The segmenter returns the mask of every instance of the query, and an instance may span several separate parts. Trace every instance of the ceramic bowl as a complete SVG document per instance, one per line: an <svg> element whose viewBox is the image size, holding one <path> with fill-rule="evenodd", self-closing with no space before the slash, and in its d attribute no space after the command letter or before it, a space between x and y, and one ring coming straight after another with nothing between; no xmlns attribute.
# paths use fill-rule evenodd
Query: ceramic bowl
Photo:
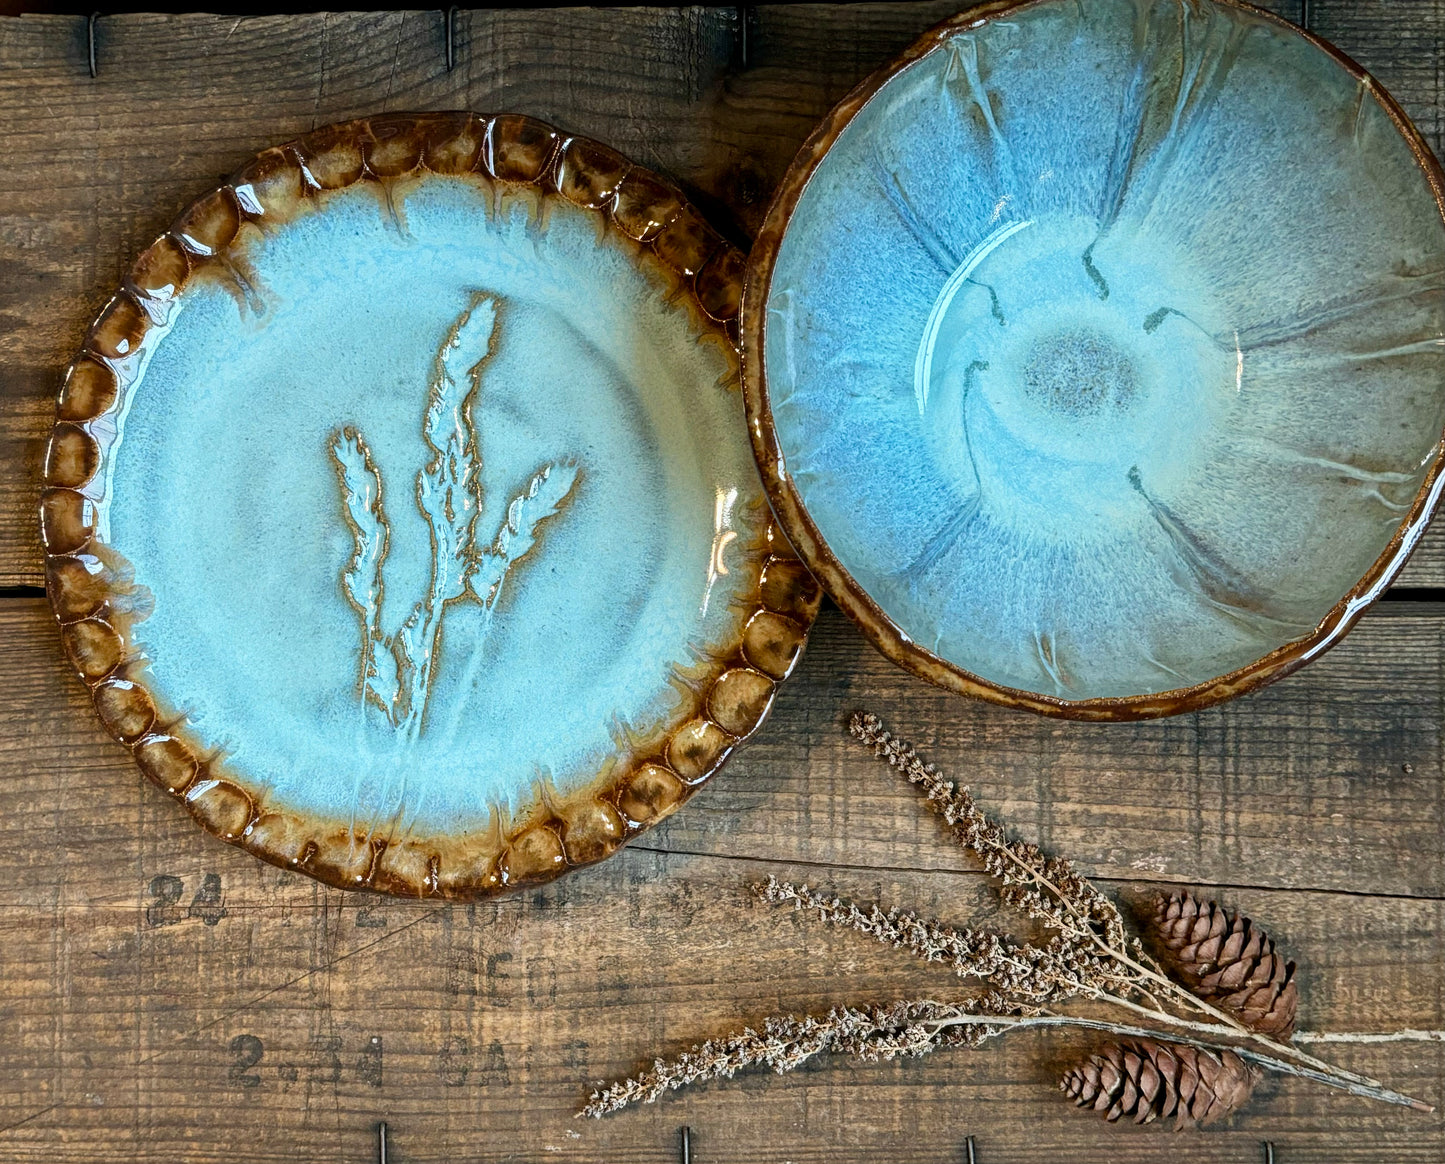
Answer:
<svg viewBox="0 0 1445 1164"><path fill-rule="evenodd" d="M743 309L745 387L756 455L783 528L826 589L887 655L921 676L968 694L1053 715L1098 719L1144 718L1203 707L1285 674L1331 646L1390 583L1421 536L1439 493L1445 402L1445 248L1441 169L1395 102L1353 62L1284 21L1244 5L1195 0L1032 0L986 6L945 22L845 99L803 147L781 186L750 262Z"/></svg>
<svg viewBox="0 0 1445 1164"><path fill-rule="evenodd" d="M42 515L49 594L69 652L107 729L210 831L266 859L342 886L457 898L498 892L595 861L678 807L756 727L797 658L821 592L775 531L744 431L734 330L743 261L667 183L605 148L522 116L393 116L333 127L265 153L194 205L141 257L70 366L48 455Z"/></svg>

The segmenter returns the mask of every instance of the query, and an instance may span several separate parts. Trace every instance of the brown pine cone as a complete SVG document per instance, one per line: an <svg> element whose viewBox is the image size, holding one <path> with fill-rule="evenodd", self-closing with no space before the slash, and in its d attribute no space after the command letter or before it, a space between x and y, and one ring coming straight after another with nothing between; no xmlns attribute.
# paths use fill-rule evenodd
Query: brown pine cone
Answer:
<svg viewBox="0 0 1445 1164"><path fill-rule="evenodd" d="M1191 1123L1202 1125L1212 1123L1241 1108L1249 1099L1256 1078L1252 1070L1235 1052L1224 1050L1219 1052L1143 1039L1112 1043L1065 1073L1060 1087L1080 1107L1090 1107L1112 1122L1128 1116L1141 1125L1174 1115L1176 1132Z"/></svg>
<svg viewBox="0 0 1445 1164"><path fill-rule="evenodd" d="M1286 961L1265 932L1237 912L1230 916L1214 901L1202 901L1187 892L1159 899L1151 928L1177 977L1200 998L1236 1016L1246 1026L1265 1035L1287 1041L1295 1029L1298 995L1294 977L1295 963Z"/></svg>

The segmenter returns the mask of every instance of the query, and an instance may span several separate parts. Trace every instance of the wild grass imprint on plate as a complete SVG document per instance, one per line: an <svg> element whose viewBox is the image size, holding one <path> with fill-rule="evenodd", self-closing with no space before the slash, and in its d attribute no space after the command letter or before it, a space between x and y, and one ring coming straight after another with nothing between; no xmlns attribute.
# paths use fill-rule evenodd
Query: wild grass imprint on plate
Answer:
<svg viewBox="0 0 1445 1164"><path fill-rule="evenodd" d="M431 560L430 584L396 631L388 633L382 625L383 570L391 535L382 500L382 479L363 435L352 425L337 430L331 439L346 520L354 538L354 553L340 575L341 589L360 618L359 693L364 705L377 709L404 742L417 740L424 725L443 617L449 604L470 599L482 605L489 620L511 569L537 546L543 523L561 512L573 495L580 474L576 463L565 461L542 465L509 504L501 527L488 539L479 541L477 525L484 500L480 439L472 417L497 324L497 300L483 292L476 295L450 328L436 355L421 432L431 457L416 477L416 501L429 529ZM468 691L480 665L484 636L473 649L460 690Z"/></svg>

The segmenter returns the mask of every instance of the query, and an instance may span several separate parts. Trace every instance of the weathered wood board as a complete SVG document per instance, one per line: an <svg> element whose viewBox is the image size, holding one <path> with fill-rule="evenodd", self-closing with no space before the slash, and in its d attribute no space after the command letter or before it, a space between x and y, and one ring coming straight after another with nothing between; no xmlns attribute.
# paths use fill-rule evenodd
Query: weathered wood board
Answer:
<svg viewBox="0 0 1445 1164"><path fill-rule="evenodd" d="M336 119L390 109L466 107L521 110L606 141L677 178L740 243L752 233L792 152L831 103L952 4L758 7L747 20L747 64L734 8L459 12L456 69L446 72L440 12L239 18L114 16L99 20L98 79L86 75L84 20L63 16L0 20L0 588L0 641L11 681L0 704L0 1160L370 1161L376 1121L390 1122L393 1160L676 1161L678 1126L691 1125L696 1162L962 1161L971 1134L980 1164L1066 1160L1252 1162L1272 1140L1280 1164L1441 1160L1445 1121L1370 1104L1297 1080L1268 1082L1250 1112L1199 1136L1107 1127L1070 1109L1052 1088L1059 1064L1088 1040L1033 1035L902 1065L827 1062L789 1078L749 1074L594 1124L571 1118L589 1085L768 1013L961 990L943 970L751 902L747 885L772 873L913 906L951 921L1018 926L909 790L846 739L841 722L857 707L875 709L1031 836L1135 900L1159 883L1202 885L1255 916L1300 960L1304 1026L1338 1031L1445 1027L1445 605L1399 601L1374 611L1341 647L1294 678L1219 710L1158 723L1107 727L1058 724L958 700L891 669L830 609L760 736L679 815L608 864L543 889L472 908L347 895L270 868L207 837L103 736L63 658L43 600L33 517L39 456L59 369L132 257L186 202L261 146ZM1377 72L1440 147L1445 3L1309 0L1309 23ZM1330 1048L1337 1060L1438 1104L1445 1100L1445 1043ZM1417 554L1404 585L1445 586L1445 538Z"/></svg>
<svg viewBox="0 0 1445 1164"><path fill-rule="evenodd" d="M138 254L184 205L261 148L327 122L389 110L465 108L524 111L614 145L641 163L677 177L719 225L744 246L760 223L771 191L809 130L850 87L958 5L945 0L924 3L762 6L740 20L741 9L578 9L471 11L456 14L456 67L446 71L443 16L440 11L259 17L127 15L97 21L97 79L88 77L84 18L52 16L0 19L0 139L6 144L0 187L0 587L41 585L34 505L35 485L59 376L91 318ZM1396 95L1436 147L1445 124L1439 69L1445 16L1439 1L1309 0L1310 27L1360 58ZM1445 586L1445 534L1435 534L1420 549L1400 584L1415 587ZM1303 0L1271 0L1270 8L1298 21Z"/></svg>
<svg viewBox="0 0 1445 1164"><path fill-rule="evenodd" d="M571 1120L587 1081L633 1070L652 1055L777 1011L961 990L944 971L750 902L747 885L772 873L967 921L1019 926L904 784L844 737L841 721L860 704L875 708L1019 826L1138 900L1159 883L1204 883L1266 923L1300 962L1306 1026L1339 1031L1445 1027L1440 770L1442 621L1405 603L1373 616L1332 656L1255 698L1187 719L1089 732L950 698L899 675L830 610L762 735L701 797L617 860L545 889L471 908L346 895L268 867L205 836L90 723L85 695L58 658L44 602L25 599L0 610L15 683L0 713L0 983L0 1160L87 1158L224 1159L244 1141L246 1159L363 1159L374 1120L390 1121L401 1159L674 1160L677 1125L694 1127L698 1161L949 1160L972 1133L986 1161L1037 1160L1046 1152L1129 1161L1159 1159L1163 1133L1120 1133L1073 1113L1050 1089L1058 1064L1081 1040L1031 1037L899 1066L836 1062L785 1080L752 1074L597 1124ZM1223 1130L1167 1142L1180 1160L1256 1160L1262 1138L1289 1147L1288 1161L1437 1160L1445 1144L1440 1117L1400 1113L1289 1080ZM1430 1099L1445 1098L1445 1046L1344 1048L1341 1060Z"/></svg>

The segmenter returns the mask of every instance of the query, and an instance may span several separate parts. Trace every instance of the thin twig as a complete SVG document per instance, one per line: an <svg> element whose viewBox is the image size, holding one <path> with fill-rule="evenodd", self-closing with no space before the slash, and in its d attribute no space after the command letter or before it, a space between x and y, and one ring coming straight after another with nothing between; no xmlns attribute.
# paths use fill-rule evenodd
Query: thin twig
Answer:
<svg viewBox="0 0 1445 1164"><path fill-rule="evenodd" d="M944 818L956 840L982 860L985 870L1003 884L1003 899L1059 932L1047 945L1022 944L990 930L955 929L905 910L860 905L828 893L772 879L753 888L763 900L816 914L823 922L854 930L988 985L982 996L950 1004L922 1000L869 1008L839 1007L823 1017L776 1017L753 1029L703 1043L672 1060L656 1059L652 1069L595 1091L581 1114L599 1116L637 1102L652 1102L669 1090L761 1063L782 1074L823 1053L846 1053L870 1060L922 1055L940 1046L973 1046L1014 1029L1068 1027L1103 1031L1118 1037L1171 1042L1214 1053L1228 1052L1259 1067L1317 1082L1356 1095L1427 1112L1435 1108L1369 1078L1319 1060L1297 1046L1281 1042L1246 1025L1242 1017L1212 1005L1166 975L1127 926L1118 905L1064 859L1047 855L1035 845L1009 837L1003 825L980 809L968 789L957 786L921 760L910 744L894 738L875 716L856 715L849 726L854 734L923 793L930 808ZM1376 1034L1300 1034L1300 1043L1445 1041L1445 1031L1410 1031ZM1044 1008L1077 997L1136 1017L1132 1024ZM1179 1107L1200 1120L1209 1114Z"/></svg>
<svg viewBox="0 0 1445 1164"><path fill-rule="evenodd" d="M753 886L755 895L769 904L787 905L817 915L820 921L858 931L896 949L905 949L926 961L948 964L959 977L982 979L1010 996L1038 1003L1061 1000L1083 994L1096 998L1112 985L1133 986L1128 979L1113 980L1107 964L1067 939L1057 939L1049 945L1016 944L1003 935L988 930L954 929L897 908L885 912L877 903L864 908L851 901L771 877Z"/></svg>
<svg viewBox="0 0 1445 1164"><path fill-rule="evenodd" d="M1225 1027L1212 1028L1218 1037L1212 1041L1192 1035L1177 1035L1141 1027L1075 1016L1057 1015L1022 1016L1018 1018L963 1014L936 1021L939 1030L954 1026L978 1025L1013 1030L1035 1027L1074 1027L1104 1031L1118 1036L1169 1040L1212 1050L1230 1050L1247 1060L1280 1073L1310 1079L1347 1092L1424 1112L1434 1112L1434 1106L1385 1087L1368 1084L1349 1078L1333 1066L1324 1071L1282 1060L1230 1041L1237 1036Z"/></svg>
<svg viewBox="0 0 1445 1164"><path fill-rule="evenodd" d="M1313 1043L1367 1044L1376 1044L1400 1042L1445 1042L1445 1030L1428 1030L1404 1029L1392 1032L1323 1032L1301 1031L1294 1034L1293 1039L1298 1042Z"/></svg>
<svg viewBox="0 0 1445 1164"><path fill-rule="evenodd" d="M1301 1050L1249 1029L1235 1016L1208 1003L1145 962L1147 958L1136 940L1126 940L1118 908L1064 858L1045 858L1036 846L1008 838L1003 826L980 809L968 789L955 786L932 765L925 763L911 744L893 736L876 716L860 713L851 717L850 732L925 794L929 806L950 825L958 842L984 859L986 869L1008 885L1024 881L1052 895L1060 906L1056 912L1040 908L1029 910L1035 916L1094 945L1103 956L1126 968L1176 1005L1204 1014L1274 1055L1364 1087L1384 1089L1380 1081L1331 1065ZM1158 1011L1155 1021L1171 1021L1173 1016ZM1100 934L1095 923L1104 925L1105 933ZM1136 982L1133 988L1143 993L1143 986Z"/></svg>

